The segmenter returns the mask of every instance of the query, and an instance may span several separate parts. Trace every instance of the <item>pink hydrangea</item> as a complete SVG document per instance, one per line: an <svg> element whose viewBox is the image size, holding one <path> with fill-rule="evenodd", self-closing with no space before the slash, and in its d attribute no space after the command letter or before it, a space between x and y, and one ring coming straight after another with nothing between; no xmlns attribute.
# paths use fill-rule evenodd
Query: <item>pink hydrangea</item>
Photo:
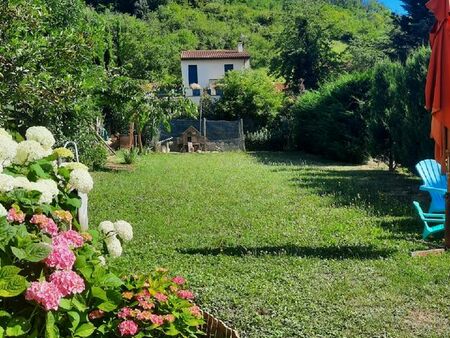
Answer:
<svg viewBox="0 0 450 338"><path fill-rule="evenodd" d="M154 324L158 326L163 325L164 323L164 317L159 315L154 315L153 313L150 317L150 321Z"/></svg>
<svg viewBox="0 0 450 338"><path fill-rule="evenodd" d="M150 309L154 308L155 305L151 302L145 299L141 298L138 300L139 306L146 310L150 310Z"/></svg>
<svg viewBox="0 0 450 338"><path fill-rule="evenodd" d="M75 294L83 292L85 288L85 284L83 279L78 274L73 271L55 271L49 278L52 283L58 288L63 297L73 294Z"/></svg>
<svg viewBox="0 0 450 338"><path fill-rule="evenodd" d="M167 296L161 293L156 293L154 296L154 298L160 302L166 302L168 298Z"/></svg>
<svg viewBox="0 0 450 338"><path fill-rule="evenodd" d="M194 299L194 297L193 293L187 290L181 290L177 292L177 296L183 299L187 299L190 300Z"/></svg>
<svg viewBox="0 0 450 338"><path fill-rule="evenodd" d="M80 235L77 231L71 230L67 230L69 231L62 232L56 236L53 240L53 244L56 245L65 245L74 248L78 248L84 245L84 240L81 234Z"/></svg>
<svg viewBox="0 0 450 338"><path fill-rule="evenodd" d="M174 315L170 314L166 315L163 317L165 321L169 323L173 323L175 320L176 319Z"/></svg>
<svg viewBox="0 0 450 338"><path fill-rule="evenodd" d="M198 318L201 318L202 317L202 313L199 307L197 306L193 306L189 308L189 312L194 316Z"/></svg>
<svg viewBox="0 0 450 338"><path fill-rule="evenodd" d="M131 336L135 335L138 331L138 326L135 322L130 320L126 320L126 321L121 322L118 327L119 332L121 336Z"/></svg>
<svg viewBox="0 0 450 338"><path fill-rule="evenodd" d="M128 307L124 307L118 312L117 317L123 319L125 319L131 316L131 314L132 310Z"/></svg>
<svg viewBox="0 0 450 338"><path fill-rule="evenodd" d="M25 220L25 214L21 211L19 210L18 212L15 208L11 208L8 212L7 216L7 220L10 222L23 223Z"/></svg>
<svg viewBox="0 0 450 338"><path fill-rule="evenodd" d="M52 220L54 219L49 218L44 215L40 214L36 214L31 218L30 223L38 225L41 230L45 233L47 233L51 235L51 236L55 236L58 232L58 227L54 221Z"/></svg>
<svg viewBox="0 0 450 338"><path fill-rule="evenodd" d="M62 298L62 295L57 287L53 283L45 282L32 282L25 294L25 299L29 301L33 301L40 305L47 311L53 310L57 310L59 306L60 299Z"/></svg>
<svg viewBox="0 0 450 338"><path fill-rule="evenodd" d="M178 285L183 285L186 281L183 277L179 276L177 276L173 278L172 281L173 282Z"/></svg>
<svg viewBox="0 0 450 338"><path fill-rule="evenodd" d="M71 270L75 262L76 258L74 254L68 246L62 245L53 245L52 251L48 257L44 259L44 263L49 267L64 270Z"/></svg>

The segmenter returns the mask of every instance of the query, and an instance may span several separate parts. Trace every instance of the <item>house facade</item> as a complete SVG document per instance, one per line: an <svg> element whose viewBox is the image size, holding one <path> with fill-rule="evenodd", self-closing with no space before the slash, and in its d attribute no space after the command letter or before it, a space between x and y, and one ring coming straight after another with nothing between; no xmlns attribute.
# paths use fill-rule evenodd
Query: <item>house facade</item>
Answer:
<svg viewBox="0 0 450 338"><path fill-rule="evenodd" d="M250 68L250 55L243 49L243 45L239 44L238 49L234 50L199 50L183 51L181 55L181 65L183 84L186 97L190 98L195 103L199 103L202 91L207 91L212 98L217 98L221 95L220 91L216 86L216 82L224 77L227 72L233 70L242 70Z"/></svg>

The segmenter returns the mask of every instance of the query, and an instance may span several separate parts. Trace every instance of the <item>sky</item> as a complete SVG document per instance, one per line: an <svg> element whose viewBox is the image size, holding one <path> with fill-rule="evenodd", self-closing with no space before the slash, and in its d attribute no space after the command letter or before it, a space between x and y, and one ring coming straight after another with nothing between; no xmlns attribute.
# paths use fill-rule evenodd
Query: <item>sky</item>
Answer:
<svg viewBox="0 0 450 338"><path fill-rule="evenodd" d="M404 13L404 11L402 7L401 8L402 2L401 0L380 0L378 1L384 4L384 5L392 10L397 13L402 14Z"/></svg>

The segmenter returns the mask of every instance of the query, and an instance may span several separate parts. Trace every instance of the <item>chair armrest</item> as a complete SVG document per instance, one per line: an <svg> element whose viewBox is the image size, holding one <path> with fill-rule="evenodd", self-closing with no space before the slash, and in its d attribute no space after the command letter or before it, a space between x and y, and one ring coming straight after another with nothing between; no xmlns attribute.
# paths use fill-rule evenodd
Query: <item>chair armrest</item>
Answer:
<svg viewBox="0 0 450 338"><path fill-rule="evenodd" d="M434 192L438 193L442 195L446 195L444 194L448 191L445 189L439 188L427 186L425 185L421 185L419 189L422 191Z"/></svg>
<svg viewBox="0 0 450 338"><path fill-rule="evenodd" d="M445 219L431 219L425 218L422 220L428 223L434 223L443 224L445 221Z"/></svg>
<svg viewBox="0 0 450 338"><path fill-rule="evenodd" d="M439 214L427 213L423 213L424 217L428 219L445 219L445 214Z"/></svg>

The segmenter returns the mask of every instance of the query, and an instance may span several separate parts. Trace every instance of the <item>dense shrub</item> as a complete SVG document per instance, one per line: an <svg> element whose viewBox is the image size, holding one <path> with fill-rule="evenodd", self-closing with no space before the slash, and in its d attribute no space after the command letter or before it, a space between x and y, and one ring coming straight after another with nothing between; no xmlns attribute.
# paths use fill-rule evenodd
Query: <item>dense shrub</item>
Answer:
<svg viewBox="0 0 450 338"><path fill-rule="evenodd" d="M282 105L282 94L277 91L274 86L274 81L264 70L248 70L244 71L230 71L220 83L223 94L222 98L216 103L216 117L228 120L234 120L242 118L244 121L244 128L246 131L253 132L265 127L275 119Z"/></svg>
<svg viewBox="0 0 450 338"><path fill-rule="evenodd" d="M366 118L366 103L368 99L368 93L370 86L370 73L355 73L350 75L345 75L335 81L327 83L317 91L310 91L301 96L292 108L296 122L296 143L300 149L335 160L354 163L362 163L368 158L368 136Z"/></svg>
<svg viewBox="0 0 450 338"><path fill-rule="evenodd" d="M62 143L67 139L80 142L80 153L90 152L96 142L85 142L94 140L92 126L100 112L97 106L93 88L100 89L104 72L102 64L104 49L104 24L95 12L85 7L82 1L71 1L37 0L29 1L19 0L12 2L3 2L0 6L0 79L0 125L23 133L27 127L37 124L46 126L54 132L58 143Z"/></svg>
<svg viewBox="0 0 450 338"><path fill-rule="evenodd" d="M369 119L371 142L371 152L373 156L385 161L392 171L398 165L412 167L422 159L433 156L433 143L429 136L430 132L431 114L424 109L425 103L424 92L429 56L429 50L425 48L419 48L408 57L405 65L390 61L379 63L375 68L373 73L372 86L370 93L370 108L371 114Z"/></svg>

